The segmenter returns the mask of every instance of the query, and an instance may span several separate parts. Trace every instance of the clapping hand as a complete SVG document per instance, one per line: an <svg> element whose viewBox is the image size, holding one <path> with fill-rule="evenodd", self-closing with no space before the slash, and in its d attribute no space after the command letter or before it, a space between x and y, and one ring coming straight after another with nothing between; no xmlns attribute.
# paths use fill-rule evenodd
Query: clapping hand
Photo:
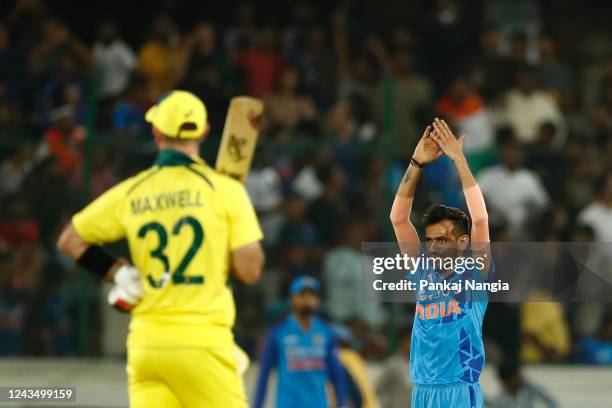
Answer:
<svg viewBox="0 0 612 408"><path fill-rule="evenodd" d="M442 156L443 152L436 142L431 137L433 128L430 124L425 130L417 146L416 147L412 158L420 164L424 165L429 163L437 159Z"/></svg>
<svg viewBox="0 0 612 408"><path fill-rule="evenodd" d="M463 144L465 139L465 135L462 135L458 140L454 135L445 121L436 118L433 123L433 130L430 137L441 150L448 157L454 162L465 158L463 151Z"/></svg>

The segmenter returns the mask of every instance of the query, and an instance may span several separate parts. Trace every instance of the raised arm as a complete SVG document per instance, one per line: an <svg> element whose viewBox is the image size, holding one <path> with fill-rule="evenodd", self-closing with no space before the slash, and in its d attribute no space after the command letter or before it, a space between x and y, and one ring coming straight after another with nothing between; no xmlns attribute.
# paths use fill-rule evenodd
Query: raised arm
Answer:
<svg viewBox="0 0 612 408"><path fill-rule="evenodd" d="M432 138L440 147L446 156L450 158L454 163L460 179L472 223L470 239L473 249L480 250L487 245L477 245L490 243L488 216L483 195L469 167L463 151L463 143L466 135L462 135L458 140L454 135L445 121L436 118L433 125L435 130L432 133Z"/></svg>
<svg viewBox="0 0 612 408"><path fill-rule="evenodd" d="M407 253L414 255L418 255L418 250L419 238L416 230L410 220L410 214L417 184L421 174L424 165L433 161L440 157L443 153L434 141L430 138L430 134L432 127L428 126L425 130L418 144L412 157L411 161L399 186L391 210L390 217L398 243L401 244L408 244L409 248L405 248Z"/></svg>

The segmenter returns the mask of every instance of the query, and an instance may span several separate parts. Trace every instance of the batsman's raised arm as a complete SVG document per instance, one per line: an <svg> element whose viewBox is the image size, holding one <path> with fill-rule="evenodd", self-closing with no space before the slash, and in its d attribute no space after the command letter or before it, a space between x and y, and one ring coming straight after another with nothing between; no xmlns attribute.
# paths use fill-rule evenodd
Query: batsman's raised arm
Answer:
<svg viewBox="0 0 612 408"><path fill-rule="evenodd" d="M401 181L396 194L391 211L390 217L398 243L403 244L409 244L405 251L411 254L418 254L418 245L409 245L412 244L419 244L419 239L418 234L410 219L410 214L417 184L424 166L440 157L443 153L435 142L431 139L430 134L432 130L432 126L428 126L425 130L415 150L405 174Z"/></svg>

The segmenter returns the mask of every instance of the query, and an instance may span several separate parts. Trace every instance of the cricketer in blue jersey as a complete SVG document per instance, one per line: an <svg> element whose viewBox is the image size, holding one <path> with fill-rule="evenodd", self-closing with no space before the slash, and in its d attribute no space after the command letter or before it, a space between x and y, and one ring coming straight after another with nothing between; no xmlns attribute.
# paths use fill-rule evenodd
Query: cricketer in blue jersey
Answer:
<svg viewBox="0 0 612 408"><path fill-rule="evenodd" d="M331 326L313 315L319 305L319 284L316 279L309 277L300 277L293 281L289 289L292 312L285 320L271 329L267 337L261 363L254 404L254 408L260 408L264 404L268 380L271 370L276 367L278 374L277 396L275 406L279 408L324 408L328 406L326 391L326 382L330 381L334 389L338 406L344 406L346 397L344 372L339 362L336 342Z"/></svg>
<svg viewBox="0 0 612 408"><path fill-rule="evenodd" d="M438 290L436 284L460 283L466 279L482 281L488 279L493 270L491 261L488 217L483 196L470 170L463 152L464 135L457 140L444 120L436 119L432 125L427 127L416 148L410 164L398 189L391 212L391 219L397 239L403 252L415 257L422 255L418 233L409 218L417 183L424 166L445 154L454 163L461 182L470 216L459 209L436 204L430 207L422 217L425 231L425 252L428 257L444 259L456 259L476 254L484 261L479 268L474 268L470 274L458 273L456 268L419 268L413 277L418 281L423 279L433 284L417 291L417 302L411 340L410 376L414 386L412 397L412 408L481 408L484 404L481 390L478 383L485 359L482 337L482 324L487 304L486 291L468 291Z"/></svg>

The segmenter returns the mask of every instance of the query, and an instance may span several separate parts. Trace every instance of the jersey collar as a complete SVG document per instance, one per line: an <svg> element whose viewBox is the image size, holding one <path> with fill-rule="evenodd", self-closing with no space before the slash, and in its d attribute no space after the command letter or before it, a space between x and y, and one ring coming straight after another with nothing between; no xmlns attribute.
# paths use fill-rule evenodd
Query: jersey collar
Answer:
<svg viewBox="0 0 612 408"><path fill-rule="evenodd" d="M160 167L173 166L188 166L195 163L204 164L204 162L201 158L197 157L191 157L183 153L173 149L164 149L159 152L154 164Z"/></svg>

